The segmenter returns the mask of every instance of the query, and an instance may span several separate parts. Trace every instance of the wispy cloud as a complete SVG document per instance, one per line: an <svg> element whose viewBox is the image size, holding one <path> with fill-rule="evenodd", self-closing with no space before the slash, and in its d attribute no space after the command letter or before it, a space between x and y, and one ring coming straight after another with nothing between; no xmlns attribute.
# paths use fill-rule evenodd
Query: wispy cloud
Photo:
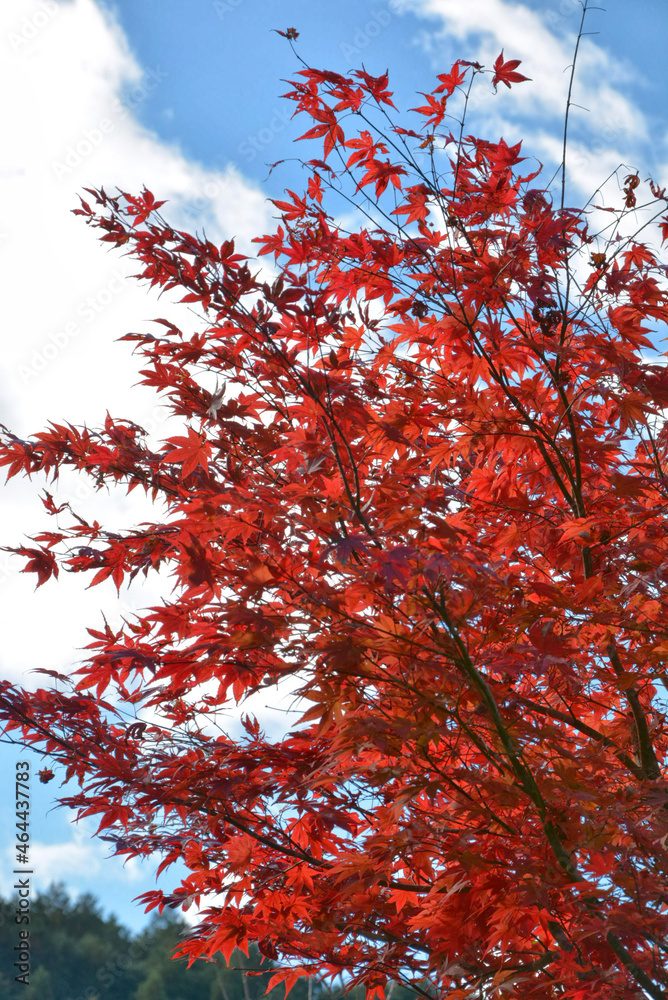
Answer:
<svg viewBox="0 0 668 1000"><path fill-rule="evenodd" d="M126 884L128 893L133 892L133 885L141 881L147 875L147 866L136 859L109 861L111 851L108 844L93 838L95 823L72 824L72 839L51 843L35 839L30 846L30 881L32 890L43 891L53 882L64 881L73 893L84 890L93 878L99 881L120 880ZM12 872L16 867L14 859L15 849L11 846L4 849L5 863L0 874L0 895L6 897L10 895L16 879Z"/></svg>
<svg viewBox="0 0 668 1000"><path fill-rule="evenodd" d="M460 57L479 60L489 69L502 48L506 57L522 60L521 71L532 80L494 97L491 87L478 86L471 108L476 128L501 131L509 141L525 138L525 148L550 165L560 162L560 145L555 142L564 114L581 7L579 3L549 4L535 9L526 4L499 0L473 0L469 4L456 0L395 0L393 7L400 12L411 13L430 22L430 28L421 33L419 41L439 72L445 60ZM589 36L580 45L571 116L570 131L578 146L578 167L570 176L570 183L582 194L590 194L609 169L635 155L648 138L647 118L624 90L634 71Z"/></svg>
<svg viewBox="0 0 668 1000"><path fill-rule="evenodd" d="M127 277L137 268L100 245L94 233L71 213L84 186L120 187L136 193L144 184L170 203L165 210L176 225L204 226L212 238L236 237L243 246L272 223L263 192L232 167L214 172L188 160L177 147L166 145L139 123L138 116L143 102L160 90L168 76L168 68L160 64L143 67L136 62L118 25L92 1L5 0L0 11L0 87L13 97L3 102L0 118L5 139L0 157L0 262L5 290L0 308L3 332L2 415L26 431L35 428L46 416L93 414L99 411L101 371L105 376L105 403L123 402L128 380L128 349L111 346L119 335L161 313L156 297Z"/></svg>
<svg viewBox="0 0 668 1000"><path fill-rule="evenodd" d="M172 433L155 393L135 385L141 363L118 338L130 330L146 330L154 317L166 315L186 326L197 323L196 317L131 279L137 265L102 246L96 235L71 213L84 186L139 192L143 184L169 202L163 211L174 225L206 231L211 239L237 238L240 247L250 250L250 238L272 228L271 210L262 191L232 167L210 171L146 129L138 119L143 103L165 84L167 65L139 66L114 18L92 0L6 0L0 6L0 86L7 97L0 110L3 144L0 153L0 268L2 272L0 387L0 420L22 437L41 429L52 419L100 424L106 412L134 420L160 438ZM82 592L81 578L64 578L57 586L34 589L34 576L18 574L20 567L3 553L0 568L3 640L0 665L1 676L16 678L35 666L70 670L87 638L84 626L101 622L100 609L127 613L109 586ZM72 499L78 511L123 527L147 518L149 511L137 493L126 499L123 490L99 494L80 476L63 477L61 499ZM19 544L47 522L37 493L44 482L14 479L3 491L3 544ZM158 599L149 582L126 597L127 605L144 607ZM37 683L37 675L27 675L29 685Z"/></svg>

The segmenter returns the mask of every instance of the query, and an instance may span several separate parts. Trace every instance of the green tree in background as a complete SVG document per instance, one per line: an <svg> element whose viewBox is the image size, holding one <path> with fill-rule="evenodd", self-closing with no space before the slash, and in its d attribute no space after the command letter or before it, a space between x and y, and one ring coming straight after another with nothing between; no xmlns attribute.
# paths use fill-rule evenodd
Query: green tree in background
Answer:
<svg viewBox="0 0 668 1000"><path fill-rule="evenodd" d="M258 1000L264 995L273 964L252 949L248 957L239 952L233 953L228 966L220 955L220 964L201 961L188 968L185 961L170 958L188 925L170 909L153 916L147 927L134 935L113 916L105 916L97 899L88 892L73 902L62 885L54 884L45 892L36 894L31 905L30 938L31 962L30 984L27 988L14 980L13 955L18 936L14 919L16 900L0 898L0 952L5 958L0 971L0 999L5 1000ZM290 995L295 1000L333 1000L338 995L304 978L296 984ZM283 1000L284 988L280 986L268 993L268 1000ZM411 993L396 989L391 1000L409 1000ZM267 969L264 975L244 976L243 969L257 971ZM354 1000L362 1000L363 990L353 990L349 996Z"/></svg>

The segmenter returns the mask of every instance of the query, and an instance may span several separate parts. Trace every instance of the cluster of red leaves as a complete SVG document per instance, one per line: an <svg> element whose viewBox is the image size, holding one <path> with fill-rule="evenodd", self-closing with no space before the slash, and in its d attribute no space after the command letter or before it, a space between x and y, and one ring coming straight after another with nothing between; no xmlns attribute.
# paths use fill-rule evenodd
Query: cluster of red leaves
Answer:
<svg viewBox="0 0 668 1000"><path fill-rule="evenodd" d="M0 459L11 475L76 467L99 483L138 485L168 506L164 519L118 535L90 523L45 499L60 528L20 552L41 584L58 567L121 583L165 566L174 576L175 595L116 632L91 630L90 655L71 692L1 687L5 724L64 764L82 791L64 800L99 822L120 855L163 855L161 869L179 859L191 872L173 894L147 893L148 906L176 906L223 893L182 951L195 959L257 942L263 954L292 963L275 978L345 972L379 996L388 978L409 984L420 994L447 998L520 996L529 1000L666 997L668 917L668 785L663 776L668 740L661 704L668 644L664 590L668 581L668 368L646 359L667 309L663 270L650 250L632 239L613 239L595 258L584 213L557 207L520 172L520 146L436 133L448 102L482 67L459 61L418 109L418 130L394 125L387 77L303 70L288 96L313 123L306 136L325 143L304 196L286 195L277 232L256 241L281 272L266 282L234 248L171 229L148 191L132 198L93 190L78 214L138 261L142 278L202 308L206 328L191 337L163 319L159 335L129 335L145 358L144 382L167 397L186 430L152 450L139 427L111 419L98 431L57 425L25 442L5 432ZM216 726L226 705L288 679L308 706L286 737L271 740L252 717L244 717L246 739L233 741ZM324 208L324 195L335 182L364 197L369 225L347 233ZM524 79L502 55L495 65L494 84ZM195 376L204 370L224 386L207 392ZM163 721L125 725L126 712ZM345 136L344 121L361 123L359 134Z"/></svg>

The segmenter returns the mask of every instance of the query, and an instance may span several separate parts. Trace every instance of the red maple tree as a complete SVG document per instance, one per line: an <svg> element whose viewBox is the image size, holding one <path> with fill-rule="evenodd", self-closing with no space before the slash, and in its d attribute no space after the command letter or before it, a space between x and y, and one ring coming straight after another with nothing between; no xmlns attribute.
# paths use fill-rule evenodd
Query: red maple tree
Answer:
<svg viewBox="0 0 668 1000"><path fill-rule="evenodd" d="M258 942L263 955L287 962L273 980L342 973L381 997L388 979L440 998L665 998L668 994L668 785L663 776L668 744L662 705L668 644L664 590L668 577L668 370L654 353L657 327L666 320L665 270L652 249L623 232L641 189L631 173L605 238L591 230L592 219L541 189L517 146L446 130L449 102L467 98L484 67L459 60L415 111L412 128L397 125L387 77L301 69L288 96L313 123L303 138L323 140L322 158L309 160L308 190L276 202L281 225L255 242L278 271L274 281L234 248L171 228L150 191L114 197L92 188L77 213L139 262L141 277L202 310L204 329L190 336L165 319L156 335L128 334L145 359L144 382L166 397L185 430L156 448L137 425L109 418L99 430L55 424L26 442L5 431L0 459L10 476L77 468L96 482L141 487L163 506L155 522L118 535L45 496L58 527L17 550L42 584L61 569L121 584L155 570L173 575L174 595L116 630L90 630L89 659L70 682L33 692L2 684L5 727L48 754L82 789L62 801L100 819L99 832L124 856L163 854L160 870L180 860L190 872L172 894L146 893L147 906L182 905L220 894L182 950L194 959ZM287 680L298 689L302 713L286 735L270 740L252 715L243 715L244 739L225 734L220 712L247 696ZM502 53L494 66L493 86L525 79ZM328 208L330 196L358 213L359 228L349 232ZM650 202L668 235L665 193L652 185Z"/></svg>

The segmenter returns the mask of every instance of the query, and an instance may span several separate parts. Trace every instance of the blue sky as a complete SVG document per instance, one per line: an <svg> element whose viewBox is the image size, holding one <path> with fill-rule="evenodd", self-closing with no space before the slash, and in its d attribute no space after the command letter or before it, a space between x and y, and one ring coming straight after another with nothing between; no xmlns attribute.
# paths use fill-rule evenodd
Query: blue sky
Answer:
<svg viewBox="0 0 668 1000"><path fill-rule="evenodd" d="M525 139L524 152L545 162L548 177L559 149L569 62L581 9L577 0L356 0L116 0L3 0L0 16L0 86L11 96L0 111L4 141L0 157L0 267L3 273L0 420L22 435L37 431L50 419L98 423L106 410L135 420L158 438L178 432L152 393L135 387L137 363L116 339L166 313L186 325L197 321L172 302L160 301L131 280L132 265L104 250L71 212L81 187L101 184L137 191L144 184L170 203L164 211L181 227L205 228L213 238L237 237L242 248L273 225L270 198L306 182L296 159L319 154L292 141L307 126L289 120L292 106L279 98L298 65L287 42L271 29L297 28L299 54L312 65L344 72L364 64L372 74L388 70L399 110L413 107L415 91L431 89L436 73L447 71L458 56L491 64L502 48L533 81L493 97L487 83L473 109L471 129L490 138ZM668 13L664 0L608 0L605 11L591 11L583 44L574 99L589 111L573 111L570 203L583 202L602 179L622 162L668 185L667 66L664 53ZM159 581L116 596L111 587L84 591L77 577L39 589L0 551L0 675L35 685L34 667L68 671L80 660L88 626L97 627L102 609L112 621L159 599ZM72 892L91 890L125 922L138 928L147 919L130 899L152 886L151 867L105 860L105 845L91 840L91 823L74 828L67 813L52 809L57 781L43 787L33 782L33 835L36 886L60 877ZM82 481L65 477L57 496L72 500L79 512L122 527L151 516L149 506L122 493L96 494ZM45 525L38 492L42 484L12 481L3 491L2 544L16 544ZM18 751L0 744L5 811L0 816L0 892L8 894L13 822L11 778ZM287 160L268 177L267 162Z"/></svg>
<svg viewBox="0 0 668 1000"><path fill-rule="evenodd" d="M112 5L141 65L166 67L170 75L140 108L140 119L167 141L176 141L187 155L211 167L234 161L245 175L262 184L267 174L264 163L290 155L295 125L286 126L269 142L260 134L281 109L282 79L288 79L297 66L287 43L271 29L293 26L301 32L297 48L309 63L345 72L363 63L372 74L390 69L393 88L401 97L403 106L411 106L414 92L430 88L430 81L459 57L479 59L482 40L498 39L513 56L513 13L522 9L536 15L558 44L573 34L582 10L577 0L534 0L525 4L487 4L473 0L438 3L339 2L255 0L196 0L186 5L180 0L121 0ZM664 105L668 72L665 54L666 11L660 0L610 0L605 11L592 8L585 27L600 34L588 38L603 49L610 61L599 68L612 74L607 82L632 98L652 124L658 127L665 153ZM461 7L470 12L463 25L469 30L434 40L448 22L436 11ZM489 5L507 13L506 27L492 32L477 30ZM260 138L261 150L251 158L248 138ZM271 178L272 188L280 188L281 172Z"/></svg>

